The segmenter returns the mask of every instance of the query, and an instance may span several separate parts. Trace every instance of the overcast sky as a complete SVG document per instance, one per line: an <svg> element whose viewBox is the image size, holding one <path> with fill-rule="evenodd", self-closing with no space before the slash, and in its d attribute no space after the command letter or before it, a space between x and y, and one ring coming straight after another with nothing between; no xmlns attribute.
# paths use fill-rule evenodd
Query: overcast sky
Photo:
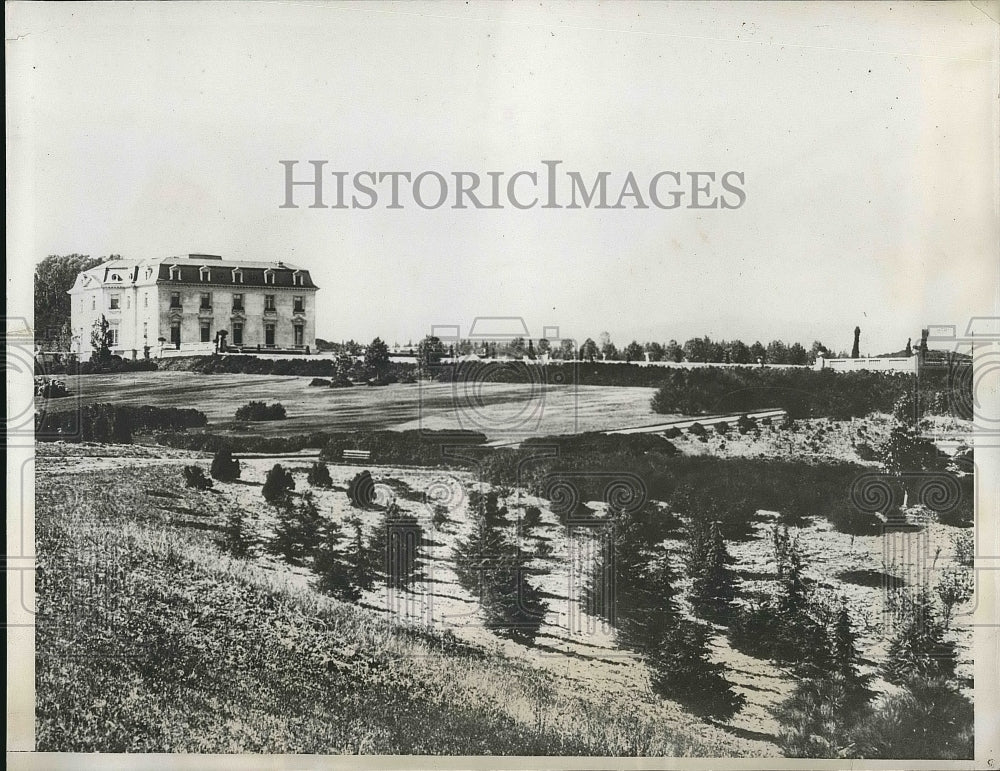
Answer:
<svg viewBox="0 0 1000 771"><path fill-rule="evenodd" d="M836 349L849 349L855 324L862 326L862 352L898 349L923 326L997 313L997 24L973 4L502 4L364 5L263 3L7 4L9 254L21 264L72 252L138 258L190 252L218 253L231 258L288 260L309 268L320 288L319 337L416 340L436 324L468 325L475 316L522 316L535 337L549 324L578 339L608 330L616 342L712 337L821 341ZM540 161L555 159L586 177L609 170L615 196L628 171L645 181L658 171L743 171L747 203L735 210L420 209L281 209L285 160L327 160L329 171L544 171Z"/></svg>

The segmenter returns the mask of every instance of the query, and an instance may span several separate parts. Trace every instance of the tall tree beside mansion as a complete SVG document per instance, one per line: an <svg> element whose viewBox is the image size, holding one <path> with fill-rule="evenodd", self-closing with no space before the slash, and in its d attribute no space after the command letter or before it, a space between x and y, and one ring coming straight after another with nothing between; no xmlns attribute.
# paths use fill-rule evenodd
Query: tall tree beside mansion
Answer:
<svg viewBox="0 0 1000 771"><path fill-rule="evenodd" d="M219 255L191 254L137 261L114 258L79 273L70 292L72 349L86 359L92 351L91 330L103 314L109 325L108 344L112 352L125 357L142 356L147 345L152 355L173 351L203 353L214 351L218 334L224 331L228 347L249 350L315 350L316 287L308 271L284 262L259 262L224 259Z"/></svg>

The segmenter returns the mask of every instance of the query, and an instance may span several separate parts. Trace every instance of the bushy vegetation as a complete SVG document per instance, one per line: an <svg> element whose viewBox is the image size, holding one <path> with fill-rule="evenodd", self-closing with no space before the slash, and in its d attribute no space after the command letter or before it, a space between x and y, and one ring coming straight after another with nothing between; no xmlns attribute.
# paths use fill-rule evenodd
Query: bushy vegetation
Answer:
<svg viewBox="0 0 1000 771"><path fill-rule="evenodd" d="M307 476L307 480L308 484L314 487L319 487L328 488L332 486L332 479L327 465L320 460L311 464Z"/></svg>
<svg viewBox="0 0 1000 771"><path fill-rule="evenodd" d="M47 357L44 364L36 362L35 372L39 375L82 375L148 372L157 371L159 367L158 362L153 359L142 358L130 359L115 355L109 355L104 358L79 361L75 355L69 355L54 359Z"/></svg>
<svg viewBox="0 0 1000 771"><path fill-rule="evenodd" d="M283 420L287 417L285 407L280 403L276 402L269 405L262 401L251 401L236 410L235 417L237 421L264 421Z"/></svg>
<svg viewBox="0 0 1000 771"><path fill-rule="evenodd" d="M374 481L369 470L362 470L355 475L348 483L346 494L352 505L359 508L367 508L373 505L375 501L375 488Z"/></svg>
<svg viewBox="0 0 1000 771"><path fill-rule="evenodd" d="M176 431L204 426L208 422L205 414L195 409L164 407L119 405L99 403L86 405L78 409L59 412L42 411L35 414L35 437L39 441L130 443L135 434L167 430Z"/></svg>
<svg viewBox="0 0 1000 771"><path fill-rule="evenodd" d="M232 453L227 449L223 449L216 453L212 460L211 469L211 475L214 479L225 482L232 482L239 478L241 473L241 468L239 460L233 457Z"/></svg>
<svg viewBox="0 0 1000 771"><path fill-rule="evenodd" d="M274 465L267 473L262 490L263 497L268 502L274 504L284 501L295 487L295 483L291 471L284 468L280 463Z"/></svg>
<svg viewBox="0 0 1000 771"><path fill-rule="evenodd" d="M459 432L409 430L405 431L363 431L329 435L328 439L321 452L321 459L330 462L343 462L345 450L365 450L369 452L371 462L383 464L418 465L447 465L456 463L455 459L445 453L444 448L455 445L473 445L486 443L486 436L480 432L464 431Z"/></svg>
<svg viewBox="0 0 1000 771"><path fill-rule="evenodd" d="M213 487L212 481L205 474L201 467L193 465L186 465L182 471L186 486L192 488L202 490L206 490Z"/></svg>
<svg viewBox="0 0 1000 771"><path fill-rule="evenodd" d="M918 386L916 379L910 374L871 371L835 372L831 370L705 367L692 369L660 369L659 389L652 400L652 409L657 413L693 415L732 412L744 413L763 408L784 408L791 418L826 417L840 420L868 415L873 412L892 413L901 399L913 399ZM947 387L937 382L940 378L931 377L920 381L923 402L928 409L940 403L932 394Z"/></svg>
<svg viewBox="0 0 1000 771"><path fill-rule="evenodd" d="M203 374L239 374L285 376L305 376L330 379L335 382L343 380L361 382L379 376L400 378L407 375L412 381L412 375L416 368L416 364L389 362L376 366L357 361L350 357L336 360L307 358L283 359L259 358L251 355L192 356L172 363L175 367Z"/></svg>

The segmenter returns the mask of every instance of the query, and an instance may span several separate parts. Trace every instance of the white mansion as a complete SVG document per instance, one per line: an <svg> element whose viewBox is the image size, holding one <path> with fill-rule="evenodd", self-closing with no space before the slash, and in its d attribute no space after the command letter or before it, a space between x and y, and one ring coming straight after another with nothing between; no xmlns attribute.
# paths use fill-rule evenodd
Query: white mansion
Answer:
<svg viewBox="0 0 1000 771"><path fill-rule="evenodd" d="M84 359L92 353L91 335L95 322L103 315L109 323L109 346L114 353L127 358L142 357L147 346L152 357L171 352L204 353L214 351L218 332L225 331L227 348L241 350L315 350L315 297L317 289L308 271L286 263L225 260L218 255L191 254L138 261L114 259L79 274L71 291L71 320L74 348Z"/></svg>

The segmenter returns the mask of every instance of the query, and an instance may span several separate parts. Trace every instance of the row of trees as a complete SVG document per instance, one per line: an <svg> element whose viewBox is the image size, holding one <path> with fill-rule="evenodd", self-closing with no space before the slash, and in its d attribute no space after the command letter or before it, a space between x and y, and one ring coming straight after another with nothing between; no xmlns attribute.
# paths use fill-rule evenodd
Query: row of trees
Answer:
<svg viewBox="0 0 1000 771"><path fill-rule="evenodd" d="M659 361L751 364L758 363L807 365L814 363L820 354L831 358L835 353L817 340L807 349L801 344L774 340L766 345L758 341L748 345L740 340L713 340L708 337L692 338L681 344L674 340L665 343L632 341L621 349L612 342L608 333L603 333L597 341L588 337L578 346L575 340L565 339L553 342L546 338L535 339L520 337L498 341L476 341L465 339L447 345L437 337L430 335L404 351L415 358L420 366L434 367L445 357L476 355L482 358L506 357L533 360L545 355L556 360L596 361L600 360L630 362L645 361L648 353L649 361ZM375 338L366 348L356 344L337 344L337 348L351 358L363 358L365 364L380 370L389 364L389 347L379 338ZM846 351L838 356L847 357Z"/></svg>

